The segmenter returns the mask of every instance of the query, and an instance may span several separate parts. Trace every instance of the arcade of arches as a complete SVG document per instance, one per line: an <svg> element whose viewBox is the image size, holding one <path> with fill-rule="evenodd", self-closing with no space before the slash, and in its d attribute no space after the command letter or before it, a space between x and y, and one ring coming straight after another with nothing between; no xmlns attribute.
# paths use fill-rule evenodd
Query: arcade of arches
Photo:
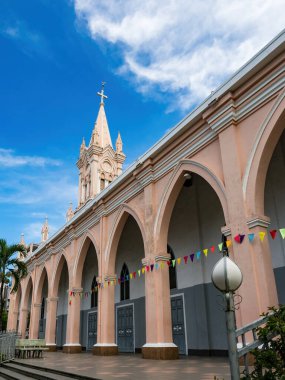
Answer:
<svg viewBox="0 0 285 380"><path fill-rule="evenodd" d="M285 94L282 73L284 69L284 47L282 51L268 51L267 59L255 58L255 70L249 72L217 96L216 101L206 106L196 118L187 117L180 126L144 159L119 177L101 193L78 209L62 230L45 242L27 259L29 274L22 282L18 292L11 296L8 327L20 331L23 337L44 338L50 350L61 349L68 354L85 350L97 355L112 355L122 352L142 352L143 357L157 359L174 359L179 355L198 354L221 355L227 352L224 316L217 300L218 292L211 283L211 272L220 255L217 250L187 265L177 265L173 268L164 265L158 270L131 277L133 272L152 263L164 263L220 243L223 233L233 241L229 255L243 271L243 283L238 292L243 298L236 315L238 327L251 322L270 306L285 302L285 241L278 235L273 241L268 233L263 242L256 238L252 244L246 238L242 244L235 243L232 238L239 233L256 233L285 227ZM98 283L108 283L117 281L117 286L96 287ZM79 296L70 297L70 292L83 293Z"/></svg>

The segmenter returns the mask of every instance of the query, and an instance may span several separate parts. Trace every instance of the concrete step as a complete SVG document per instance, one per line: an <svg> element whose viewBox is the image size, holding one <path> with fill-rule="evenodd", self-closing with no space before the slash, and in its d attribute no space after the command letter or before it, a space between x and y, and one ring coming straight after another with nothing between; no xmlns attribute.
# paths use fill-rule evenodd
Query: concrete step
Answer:
<svg viewBox="0 0 285 380"><path fill-rule="evenodd" d="M31 364L24 360L22 361L14 360L13 363L27 368L27 369L31 369L40 370L49 374L55 374L65 376L69 379L84 380L102 380L100 379L81 375L62 371L57 369L48 368L41 365L41 361L39 359L39 365L35 364Z"/></svg>
<svg viewBox="0 0 285 380"><path fill-rule="evenodd" d="M0 379L13 380L30 380L33 378L23 375L19 375L19 373L15 372L12 370L6 368L0 367Z"/></svg>
<svg viewBox="0 0 285 380"><path fill-rule="evenodd" d="M69 376L51 373L47 373L47 372L40 369L28 368L20 364L16 364L15 362L9 362L11 363L6 363L2 366L6 369L14 372L18 377L17 380L21 379L22 380L23 376L25 376L30 379L45 380L70 380ZM19 377L20 374L21 377Z"/></svg>

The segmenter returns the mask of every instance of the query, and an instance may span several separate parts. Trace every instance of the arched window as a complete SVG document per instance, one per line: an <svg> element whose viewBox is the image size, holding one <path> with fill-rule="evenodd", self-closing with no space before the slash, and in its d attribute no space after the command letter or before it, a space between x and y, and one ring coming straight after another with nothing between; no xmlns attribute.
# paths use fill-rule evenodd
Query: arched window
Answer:
<svg viewBox="0 0 285 380"><path fill-rule="evenodd" d="M94 276L91 287L91 308L93 308L98 306L98 292L96 276Z"/></svg>
<svg viewBox="0 0 285 380"><path fill-rule="evenodd" d="M172 249L168 244L167 246L167 253L170 254L171 258L170 257L171 263L171 264L169 267L169 277L170 289L174 289L177 288L176 275L176 266L173 267L172 262L172 260L176 260L175 259L174 253Z"/></svg>
<svg viewBox="0 0 285 380"><path fill-rule="evenodd" d="M41 308L41 312L40 319L44 319L45 309L45 298L42 299Z"/></svg>
<svg viewBox="0 0 285 380"><path fill-rule="evenodd" d="M129 271L127 266L124 262L121 272L121 276L120 293L120 297L121 301L130 299L130 286L129 275Z"/></svg>

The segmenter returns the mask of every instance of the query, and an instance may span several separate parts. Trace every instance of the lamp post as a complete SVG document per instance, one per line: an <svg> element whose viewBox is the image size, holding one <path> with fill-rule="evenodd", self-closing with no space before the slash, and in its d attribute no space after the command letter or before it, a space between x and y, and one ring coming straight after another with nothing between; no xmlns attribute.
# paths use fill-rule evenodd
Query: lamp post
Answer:
<svg viewBox="0 0 285 380"><path fill-rule="evenodd" d="M226 308L225 307L227 333L228 347L231 377L232 380L240 380L240 375L237 348L237 343L235 331L236 330L235 315L235 309L233 293L240 287L243 277L239 268L228 256L228 249L226 243L226 237L223 236L223 256L215 265L212 272L212 281L215 287L222 292L223 292L225 300Z"/></svg>

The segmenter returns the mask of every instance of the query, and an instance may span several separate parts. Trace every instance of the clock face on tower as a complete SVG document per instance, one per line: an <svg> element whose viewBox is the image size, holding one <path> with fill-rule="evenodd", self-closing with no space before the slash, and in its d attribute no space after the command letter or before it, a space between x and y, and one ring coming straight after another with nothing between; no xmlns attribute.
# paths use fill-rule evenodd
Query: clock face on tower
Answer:
<svg viewBox="0 0 285 380"><path fill-rule="evenodd" d="M103 170L107 173L112 173L112 168L111 164L107 161L104 161L102 166Z"/></svg>

